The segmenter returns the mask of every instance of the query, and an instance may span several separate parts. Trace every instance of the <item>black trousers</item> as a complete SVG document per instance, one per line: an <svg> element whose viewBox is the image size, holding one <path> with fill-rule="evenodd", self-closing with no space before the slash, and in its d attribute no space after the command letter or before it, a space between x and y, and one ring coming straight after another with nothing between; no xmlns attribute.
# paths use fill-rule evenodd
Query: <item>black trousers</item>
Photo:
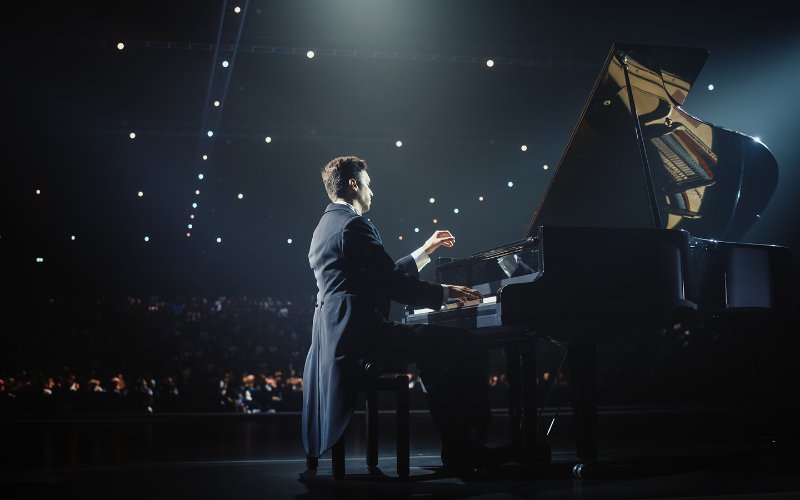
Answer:
<svg viewBox="0 0 800 500"><path fill-rule="evenodd" d="M490 420L488 358L488 345L478 336L466 330L436 325L411 325L393 322L384 322L378 330L378 334L369 347L368 360L393 369L404 368L412 363L416 363L429 409L445 443L450 440L462 440L470 430L484 431Z"/></svg>

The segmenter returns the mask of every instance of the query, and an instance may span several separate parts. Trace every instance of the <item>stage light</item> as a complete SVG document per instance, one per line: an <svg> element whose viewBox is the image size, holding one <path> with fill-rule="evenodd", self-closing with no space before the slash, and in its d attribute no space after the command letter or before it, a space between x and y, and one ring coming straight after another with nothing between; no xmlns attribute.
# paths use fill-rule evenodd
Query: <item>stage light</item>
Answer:
<svg viewBox="0 0 800 500"><path fill-rule="evenodd" d="M202 174L198 174L198 178L199 180L203 180L204 176L204 174L200 173Z"/></svg>
<svg viewBox="0 0 800 500"><path fill-rule="evenodd" d="M36 195L40 195L41 194L41 190L40 189L36 189L35 192Z"/></svg>
<svg viewBox="0 0 800 500"><path fill-rule="evenodd" d="M241 8L238 6L237 5L234 9L234 11L237 15L238 14L241 12Z"/></svg>
<svg viewBox="0 0 800 500"><path fill-rule="evenodd" d="M453 212L456 214L458 214L459 213L459 209L458 208L454 208Z"/></svg>
<svg viewBox="0 0 800 500"><path fill-rule="evenodd" d="M71 235L70 238L71 241L75 241L76 240L76 236L75 235Z"/></svg>
<svg viewBox="0 0 800 500"><path fill-rule="evenodd" d="M130 139L135 139L136 135L136 133L135 132L131 132L129 135Z"/></svg>
<svg viewBox="0 0 800 500"><path fill-rule="evenodd" d="M435 201L435 198L431 197L430 199L429 197L429 201L432 205Z"/></svg>
<svg viewBox="0 0 800 500"><path fill-rule="evenodd" d="M199 189L195 191L196 196L197 195L200 195L200 191Z"/></svg>
<svg viewBox="0 0 800 500"><path fill-rule="evenodd" d="M414 230L415 233L418 233L419 232L419 228L417 227L415 227Z"/></svg>
<svg viewBox="0 0 800 500"><path fill-rule="evenodd" d="M241 200L244 197L242 193L239 193L237 196L237 198Z"/></svg>
<svg viewBox="0 0 800 500"><path fill-rule="evenodd" d="M547 169L549 168L547 164L545 164L544 166L543 164L543 169L545 170L549 170Z"/></svg>
<svg viewBox="0 0 800 500"><path fill-rule="evenodd" d="M123 42L119 42L116 47L117 47L117 49L121 51L122 50L126 47L125 46Z"/></svg>
<svg viewBox="0 0 800 500"><path fill-rule="evenodd" d="M41 257L37 257L36 260L37 263L43 263L44 261L45 260Z"/></svg>
<svg viewBox="0 0 800 500"><path fill-rule="evenodd" d="M272 138L270 136L266 136L268 137L265 137L265 141L266 143L270 143L272 142Z"/></svg>
<svg viewBox="0 0 800 500"><path fill-rule="evenodd" d="M192 206L192 208L196 209L198 207L197 203L193 203Z"/></svg>
<svg viewBox="0 0 800 500"><path fill-rule="evenodd" d="M512 181L508 181L508 183L507 184L509 188L513 187L514 183Z"/></svg>
<svg viewBox="0 0 800 500"><path fill-rule="evenodd" d="M308 56L306 57L310 59L314 58L315 55L314 51L310 50L309 50L306 55Z"/></svg>
<svg viewBox="0 0 800 500"><path fill-rule="evenodd" d="M403 236L401 235L397 238L401 241L403 240Z"/></svg>
<svg viewBox="0 0 800 500"><path fill-rule="evenodd" d="M527 145L525 145L523 144L520 149L524 152L527 151Z"/></svg>
<svg viewBox="0 0 800 500"><path fill-rule="evenodd" d="M709 91L713 91L714 89L714 85L709 83L708 88Z"/></svg>
<svg viewBox="0 0 800 500"><path fill-rule="evenodd" d="M193 229L193 226L190 222L188 225L187 223L187 228L189 229Z"/></svg>
<svg viewBox="0 0 800 500"><path fill-rule="evenodd" d="M202 158L204 161L208 159L208 156L204 154L202 157Z"/></svg>
<svg viewBox="0 0 800 500"><path fill-rule="evenodd" d="M395 144L398 148L402 147L403 144L401 140L397 140Z"/></svg>
<svg viewBox="0 0 800 500"><path fill-rule="evenodd" d="M479 196L478 198L480 202L483 202L484 201L484 197L483 196Z"/></svg>
<svg viewBox="0 0 800 500"><path fill-rule="evenodd" d="M222 240L221 237L217 237L216 240L217 243L221 243Z"/></svg>
<svg viewBox="0 0 800 500"><path fill-rule="evenodd" d="M207 133L208 138L209 137L212 137L214 135L213 131L209 130Z"/></svg>
<svg viewBox="0 0 800 500"><path fill-rule="evenodd" d="M191 233L189 232L184 233L186 234L186 237L190 237L191 235Z"/></svg>
<svg viewBox="0 0 800 500"><path fill-rule="evenodd" d="M215 107L219 107L220 105L220 101L216 100L213 103L213 104Z"/></svg>
<svg viewBox="0 0 800 500"><path fill-rule="evenodd" d="M488 59L486 62L486 66L490 68L494 66L494 61L492 59Z"/></svg>
<svg viewBox="0 0 800 500"><path fill-rule="evenodd" d="M292 238L288 238L287 241L288 244L292 244L293 243L293 239Z"/></svg>
<svg viewBox="0 0 800 500"><path fill-rule="evenodd" d="M221 61L223 62L221 63L223 68L227 68L229 65L229 63L226 59L225 61Z"/></svg>
<svg viewBox="0 0 800 500"><path fill-rule="evenodd" d="M192 220L196 217L195 216L194 214L190 214L190 217L189 215L190 220Z"/></svg>
<svg viewBox="0 0 800 500"><path fill-rule="evenodd" d="M143 193L144 192L140 191L137 193L138 197L143 197Z"/></svg>
<svg viewBox="0 0 800 500"><path fill-rule="evenodd" d="M438 221L437 219L433 219L432 223L433 222L435 224L439 223L438 222Z"/></svg>
<svg viewBox="0 0 800 500"><path fill-rule="evenodd" d="M149 236L145 236L144 239L145 242L149 242L150 240Z"/></svg>

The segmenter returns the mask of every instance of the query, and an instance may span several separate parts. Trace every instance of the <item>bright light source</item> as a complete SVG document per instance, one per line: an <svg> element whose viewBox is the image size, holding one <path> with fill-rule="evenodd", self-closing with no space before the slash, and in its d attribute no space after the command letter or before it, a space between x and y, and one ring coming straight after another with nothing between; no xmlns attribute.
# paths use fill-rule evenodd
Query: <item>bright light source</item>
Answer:
<svg viewBox="0 0 800 500"><path fill-rule="evenodd" d="M459 213L459 209L458 208L454 208L453 212L456 214L458 214Z"/></svg>
<svg viewBox="0 0 800 500"><path fill-rule="evenodd" d="M195 191L196 196L197 195L200 195L200 191L199 189Z"/></svg>
<svg viewBox="0 0 800 500"><path fill-rule="evenodd" d="M398 148L402 147L403 144L401 140L397 140L395 144Z"/></svg>
<svg viewBox="0 0 800 500"><path fill-rule="evenodd" d="M241 193L240 192L237 196L237 198L241 200L242 198L243 200L244 195Z"/></svg>
<svg viewBox="0 0 800 500"><path fill-rule="evenodd" d="M217 237L216 240L217 243L221 243L222 239L221 237Z"/></svg>
<svg viewBox="0 0 800 500"><path fill-rule="evenodd" d="M433 221L431 221L435 224L439 222L438 221L437 219L433 219Z"/></svg>
<svg viewBox="0 0 800 500"><path fill-rule="evenodd" d="M190 214L189 218L192 220L196 217L195 216L194 214Z"/></svg>
<svg viewBox="0 0 800 500"><path fill-rule="evenodd" d="M214 135L213 131L209 130L207 133L208 138L209 137L212 137Z"/></svg>
<svg viewBox="0 0 800 500"><path fill-rule="evenodd" d="M192 206L192 208L196 209L198 205L196 204L198 203L193 203Z"/></svg>
<svg viewBox="0 0 800 500"><path fill-rule="evenodd" d="M429 201L432 205L435 201L435 198L431 197L430 199L429 197Z"/></svg>
<svg viewBox="0 0 800 500"><path fill-rule="evenodd" d="M189 229L193 229L193 224L189 223L188 225L187 223L187 228Z"/></svg>
<svg viewBox="0 0 800 500"><path fill-rule="evenodd" d="M213 103L213 104L215 107L219 107L220 105L220 101L216 100Z"/></svg>
<svg viewBox="0 0 800 500"><path fill-rule="evenodd" d="M415 227L414 230L415 233L418 233L419 232L419 228L417 227Z"/></svg>
<svg viewBox="0 0 800 500"><path fill-rule="evenodd" d="M198 174L198 179L202 180L204 178L204 174L200 173L202 174Z"/></svg>
<svg viewBox="0 0 800 500"><path fill-rule="evenodd" d="M44 261L45 260L41 257L37 257L36 260L37 263L43 263Z"/></svg>
<svg viewBox="0 0 800 500"><path fill-rule="evenodd" d="M272 142L272 138L270 136L266 136L268 137L265 137L265 141L266 143L270 143Z"/></svg>
<svg viewBox="0 0 800 500"><path fill-rule="evenodd" d="M482 202L484 201L484 197L483 196L479 196L478 200Z"/></svg>
<svg viewBox="0 0 800 500"><path fill-rule="evenodd" d="M41 190L40 189L36 189L35 192L36 195L40 195L41 194Z"/></svg>
<svg viewBox="0 0 800 500"><path fill-rule="evenodd" d="M490 68L494 66L494 61L492 59L488 59L486 62L486 66Z"/></svg>
<svg viewBox="0 0 800 500"><path fill-rule="evenodd" d="M397 238L402 241L403 240L403 236L401 235Z"/></svg>
<svg viewBox="0 0 800 500"><path fill-rule="evenodd" d="M525 145L523 144L520 149L524 152L528 150L527 145Z"/></svg>
<svg viewBox="0 0 800 500"><path fill-rule="evenodd" d="M145 242L149 242L150 240L149 236L145 236L144 239Z"/></svg>
<svg viewBox="0 0 800 500"><path fill-rule="evenodd" d="M755 141L760 143L762 142L760 138L760 137L757 136L753 138Z"/></svg>
<svg viewBox="0 0 800 500"><path fill-rule="evenodd" d="M138 191L137 195L139 196L137 197L143 197L143 193L144 194L142 191Z"/></svg>
<svg viewBox="0 0 800 500"><path fill-rule="evenodd" d="M123 42L119 42L116 47L117 47L118 50L122 50L126 47L125 46Z"/></svg>
<svg viewBox="0 0 800 500"><path fill-rule="evenodd" d="M135 139L136 135L136 133L135 132L131 132L129 135L130 139Z"/></svg>
<svg viewBox="0 0 800 500"><path fill-rule="evenodd" d="M288 238L287 241L288 244L292 244L293 243L293 239L292 238Z"/></svg>
<svg viewBox="0 0 800 500"><path fill-rule="evenodd" d="M549 167L546 163L544 166L543 164L543 169L546 170L550 169L549 168Z"/></svg>
<svg viewBox="0 0 800 500"><path fill-rule="evenodd" d="M512 187L513 187L514 183L511 181L507 181L509 182L507 184L509 188Z"/></svg>
<svg viewBox="0 0 800 500"><path fill-rule="evenodd" d="M229 62L227 60L223 60L221 64L223 68L227 68L229 66Z"/></svg>
<svg viewBox="0 0 800 500"><path fill-rule="evenodd" d="M714 89L714 85L709 83L708 88L709 91L713 91Z"/></svg>
<svg viewBox="0 0 800 500"><path fill-rule="evenodd" d="M309 50L306 55L308 56L306 57L310 59L314 58L315 55L314 51L310 50Z"/></svg>
<svg viewBox="0 0 800 500"><path fill-rule="evenodd" d="M189 232L184 233L186 234L186 237L190 237L191 235L191 233Z"/></svg>
<svg viewBox="0 0 800 500"><path fill-rule="evenodd" d="M234 9L234 12L238 14L241 12L241 8L238 6L237 5Z"/></svg>
<svg viewBox="0 0 800 500"><path fill-rule="evenodd" d="M76 240L76 236L75 235L71 235L70 238L71 241L75 241Z"/></svg>
<svg viewBox="0 0 800 500"><path fill-rule="evenodd" d="M208 156L204 154L202 157L202 158L204 161L208 159Z"/></svg>

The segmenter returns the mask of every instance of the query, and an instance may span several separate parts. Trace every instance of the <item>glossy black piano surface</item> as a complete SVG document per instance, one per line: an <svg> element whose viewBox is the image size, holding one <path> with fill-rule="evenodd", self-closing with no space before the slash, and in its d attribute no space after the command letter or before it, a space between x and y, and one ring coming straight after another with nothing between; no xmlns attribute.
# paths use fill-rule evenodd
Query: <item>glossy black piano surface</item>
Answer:
<svg viewBox="0 0 800 500"><path fill-rule="evenodd" d="M433 323L464 327L503 342L522 342L535 336L567 344L572 368L571 383L580 395L573 399L577 425L578 459L595 460L597 344L684 321L703 322L735 319L746 313L776 318L791 311L792 253L787 247L741 242L768 203L778 183L778 165L766 146L752 137L701 121L681 108L709 52L703 49L613 44L560 161L522 239L438 266L435 275L438 282L473 286L485 296L483 302L408 313L403 320L409 323ZM536 447L538 440L534 415L529 397L534 369L530 367L512 378L512 426L529 426L515 440ZM509 370L518 368L526 357L519 347L506 344Z"/></svg>

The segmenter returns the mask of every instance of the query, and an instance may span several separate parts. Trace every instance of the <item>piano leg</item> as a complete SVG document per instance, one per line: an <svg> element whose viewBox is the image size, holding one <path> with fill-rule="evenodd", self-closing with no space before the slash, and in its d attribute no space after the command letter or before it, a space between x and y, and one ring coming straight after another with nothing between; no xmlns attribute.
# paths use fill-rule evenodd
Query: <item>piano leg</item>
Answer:
<svg viewBox="0 0 800 500"><path fill-rule="evenodd" d="M509 341L505 347L507 359L507 374L509 385L509 415L511 426L511 444L520 451L520 461L545 462L550 461L551 453L549 444L539 441L536 395L537 380L536 373L535 340L519 342Z"/></svg>
<svg viewBox="0 0 800 500"><path fill-rule="evenodd" d="M575 425L577 459L581 462L593 462L597 460L597 386L598 364L598 344L568 345L568 357L569 361L572 393L572 402Z"/></svg>

